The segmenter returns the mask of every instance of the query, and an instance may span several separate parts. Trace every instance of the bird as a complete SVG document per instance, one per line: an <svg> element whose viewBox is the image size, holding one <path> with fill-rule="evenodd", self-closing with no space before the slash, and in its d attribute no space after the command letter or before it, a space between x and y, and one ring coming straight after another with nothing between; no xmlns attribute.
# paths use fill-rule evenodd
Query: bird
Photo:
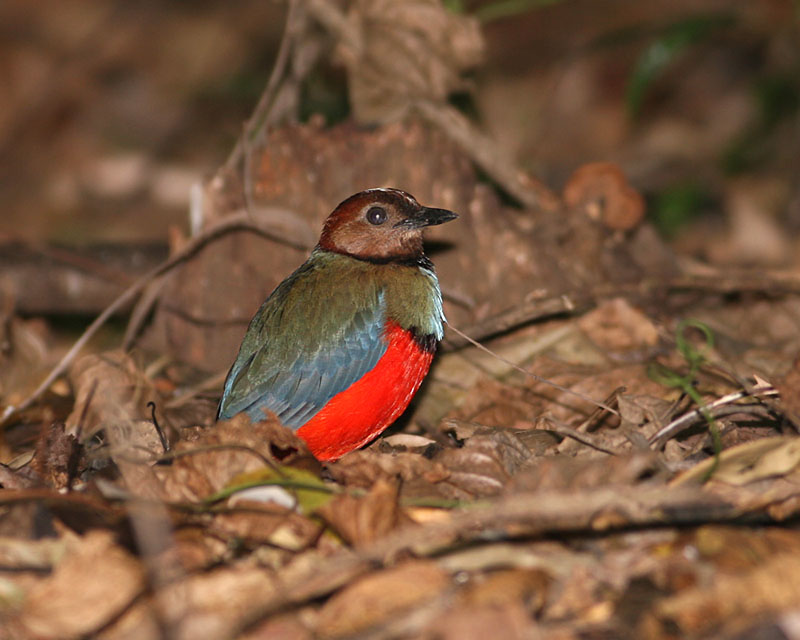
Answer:
<svg viewBox="0 0 800 640"><path fill-rule="evenodd" d="M243 412L253 421L265 420L265 412L273 412L283 425L293 429L319 461L333 461L371 441L403 413L428 373L438 343L443 337L444 316L440 286L432 263L424 252L423 229L458 218L451 210L423 206L411 195L396 188L373 188L354 194L339 204L325 220L319 241L307 260L271 292L250 322L236 358L226 378L216 420L228 419Z"/></svg>

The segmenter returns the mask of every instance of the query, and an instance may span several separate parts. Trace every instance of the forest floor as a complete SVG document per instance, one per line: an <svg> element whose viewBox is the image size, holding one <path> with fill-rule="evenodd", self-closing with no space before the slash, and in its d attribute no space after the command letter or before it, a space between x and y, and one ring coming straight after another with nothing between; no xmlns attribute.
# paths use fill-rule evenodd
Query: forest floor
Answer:
<svg viewBox="0 0 800 640"><path fill-rule="evenodd" d="M3 212L0 253L0 638L432 638L800 638L800 195L800 55L797 7L791 2L581 0L518 5L509 16L498 14L514 2L465 2L454 12L426 0L337 3L319 1L208 3L35 3L13 0L0 7L0 64L8 73L8 101L0 117ZM306 258L330 209L350 194L375 185L403 187L424 204L456 210L459 220L431 230L427 246L442 285L448 326L430 374L405 415L373 443L334 462L319 463L295 434L273 419L213 421L221 385L249 319L268 293Z"/></svg>

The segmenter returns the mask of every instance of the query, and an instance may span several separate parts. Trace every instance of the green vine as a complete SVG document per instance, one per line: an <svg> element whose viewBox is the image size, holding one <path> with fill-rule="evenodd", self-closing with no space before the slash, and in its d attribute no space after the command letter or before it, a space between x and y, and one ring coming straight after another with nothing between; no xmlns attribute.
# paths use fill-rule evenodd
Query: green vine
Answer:
<svg viewBox="0 0 800 640"><path fill-rule="evenodd" d="M696 387L696 378L700 369L707 361L707 353L714 348L714 335L707 325L699 321L690 319L679 322L676 332L676 348L686 361L688 365L688 371L683 375L659 363L654 363L649 367L648 374L651 379L667 387L680 389L684 393L697 405L701 414L707 423L714 450L714 461L703 478L703 482L707 481L716 470L719 464L719 456L722 449L721 435L716 420L706 406ZM704 348L698 349L687 340L685 333L689 327L698 330L703 334L705 341Z"/></svg>

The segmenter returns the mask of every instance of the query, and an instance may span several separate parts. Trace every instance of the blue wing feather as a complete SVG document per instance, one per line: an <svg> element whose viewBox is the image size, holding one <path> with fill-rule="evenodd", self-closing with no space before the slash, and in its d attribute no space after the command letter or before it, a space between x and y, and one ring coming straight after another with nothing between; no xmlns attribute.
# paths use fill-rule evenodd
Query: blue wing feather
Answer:
<svg viewBox="0 0 800 640"><path fill-rule="evenodd" d="M382 337L386 319L386 305L383 294L379 292L377 303L353 313L349 320L335 332L335 336L315 345L299 345L293 360L287 361L285 354L272 355L269 336L263 336L259 348L250 353L240 353L227 379L219 410L218 417L224 419L245 411L253 420L264 419L264 408L274 412L285 426L296 429L312 418L332 397L346 389L374 367L388 348ZM281 318L282 323L293 319Z"/></svg>

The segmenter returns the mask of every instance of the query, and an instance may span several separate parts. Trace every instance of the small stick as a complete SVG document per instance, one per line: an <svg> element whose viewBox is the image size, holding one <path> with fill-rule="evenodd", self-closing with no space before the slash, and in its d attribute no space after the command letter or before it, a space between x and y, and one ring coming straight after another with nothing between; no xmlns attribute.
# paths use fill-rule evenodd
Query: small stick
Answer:
<svg viewBox="0 0 800 640"><path fill-rule="evenodd" d="M229 169L236 165L243 155L248 154L248 149L254 135L268 118L271 107L278 88L280 79L284 74L288 62L292 39L295 31L291 27L295 17L296 9L296 0L290 0L284 29L276 60L266 87L261 96L251 116L247 121L243 131L223 166Z"/></svg>
<svg viewBox="0 0 800 640"><path fill-rule="evenodd" d="M774 387L769 387L755 388L749 391L745 390L729 394L703 406L695 409L677 418L651 436L649 440L650 444L660 444L669 439L697 420L704 419L704 413L709 413L714 416L732 413L727 409L746 412L749 405L736 406L727 407L740 399L751 397L757 398L766 397L775 397L779 395Z"/></svg>
<svg viewBox="0 0 800 640"><path fill-rule="evenodd" d="M618 452L608 448L598 442L596 437L591 434L582 432L577 429L574 429L563 423L551 417L548 416L541 419L544 424L543 429L575 440L581 443L604 453L615 456L619 455Z"/></svg>

